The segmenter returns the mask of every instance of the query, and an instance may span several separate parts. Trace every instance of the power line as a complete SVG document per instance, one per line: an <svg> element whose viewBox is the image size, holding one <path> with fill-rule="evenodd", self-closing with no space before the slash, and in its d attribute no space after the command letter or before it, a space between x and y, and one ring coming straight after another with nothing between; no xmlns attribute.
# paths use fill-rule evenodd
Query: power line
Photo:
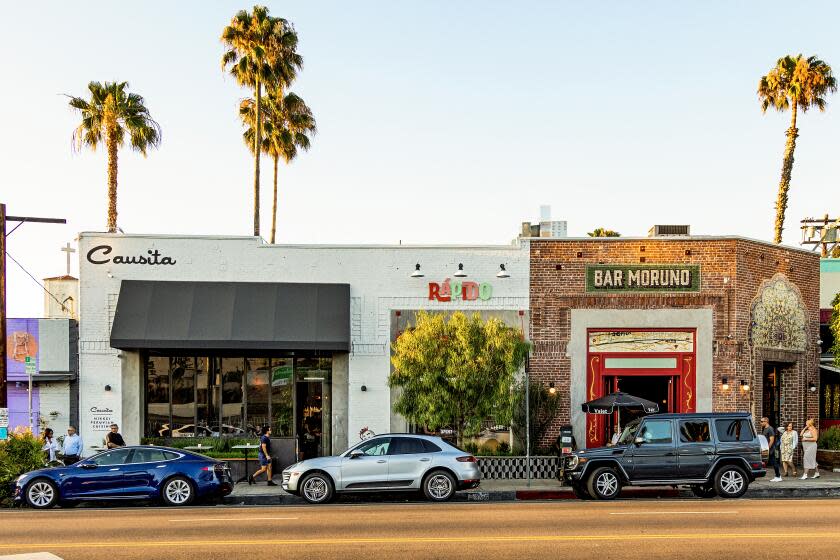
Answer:
<svg viewBox="0 0 840 560"><path fill-rule="evenodd" d="M64 304L53 294L38 280L18 261L6 250L6 255L16 264L37 284L61 306L62 312L67 310Z"/></svg>

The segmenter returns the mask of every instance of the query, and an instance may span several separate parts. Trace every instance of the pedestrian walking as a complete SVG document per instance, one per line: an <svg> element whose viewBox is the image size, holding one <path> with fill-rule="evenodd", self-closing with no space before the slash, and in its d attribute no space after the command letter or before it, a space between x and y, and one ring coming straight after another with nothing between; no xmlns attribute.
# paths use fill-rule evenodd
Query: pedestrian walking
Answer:
<svg viewBox="0 0 840 560"><path fill-rule="evenodd" d="M42 436L43 442L42 450L45 455L45 462L49 463L50 462L56 461L56 455L58 448L58 444L54 437L54 431L50 428L46 428Z"/></svg>
<svg viewBox="0 0 840 560"><path fill-rule="evenodd" d="M119 432L118 424L111 424L110 428L110 432L107 433L105 439L106 448L111 449L126 446L126 444L123 438Z"/></svg>
<svg viewBox="0 0 840 560"><path fill-rule="evenodd" d="M264 426L261 430L260 445L258 453L259 462L261 467L252 475L248 477L249 484L256 484L255 477L266 471L267 476L267 486L278 486L273 482L272 477L271 450L271 442L270 440L271 430L270 426Z"/></svg>
<svg viewBox="0 0 840 560"><path fill-rule="evenodd" d="M809 470L813 470L815 474L810 478L819 478L820 476L816 459L817 449L817 444L819 432L813 419L808 419L805 426L800 433L803 450L803 476L800 478L803 480L807 479Z"/></svg>
<svg viewBox="0 0 840 560"><path fill-rule="evenodd" d="M76 463L81 459L81 455L83 451L83 443L81 437L77 434L74 426L69 426L63 444L64 463L68 466Z"/></svg>
<svg viewBox="0 0 840 560"><path fill-rule="evenodd" d="M769 453L768 462L768 466L772 466L776 476L769 482L781 482L782 480L779 467L779 439L777 432L770 424L768 417L761 417L761 423L762 433L768 441Z"/></svg>
<svg viewBox="0 0 840 560"><path fill-rule="evenodd" d="M798 434L795 430L792 422L788 422L783 430L780 426L781 452L781 459L783 471L783 476L789 476L789 471L793 476L797 476L796 467L794 461L794 454L798 446Z"/></svg>

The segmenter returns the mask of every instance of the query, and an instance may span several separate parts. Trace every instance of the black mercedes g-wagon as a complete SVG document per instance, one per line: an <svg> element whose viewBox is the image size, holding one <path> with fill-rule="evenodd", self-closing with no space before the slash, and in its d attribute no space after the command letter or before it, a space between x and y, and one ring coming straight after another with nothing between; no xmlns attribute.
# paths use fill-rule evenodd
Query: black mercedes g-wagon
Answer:
<svg viewBox="0 0 840 560"><path fill-rule="evenodd" d="M581 450L566 458L565 479L573 488L576 495L582 499L594 498L608 500L618 496L623 486L690 486L696 496L734 498L741 497L756 478L765 476L762 448L749 413L694 413L690 414L658 414L646 416L630 422L624 428L615 446Z"/></svg>

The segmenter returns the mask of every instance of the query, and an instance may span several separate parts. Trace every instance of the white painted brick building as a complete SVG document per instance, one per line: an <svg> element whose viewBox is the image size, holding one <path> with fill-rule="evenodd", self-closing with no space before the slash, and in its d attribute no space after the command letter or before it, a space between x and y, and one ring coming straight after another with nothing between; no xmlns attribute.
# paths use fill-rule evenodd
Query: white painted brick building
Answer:
<svg viewBox="0 0 840 560"><path fill-rule="evenodd" d="M349 284L350 353L332 353L332 452L337 452L358 439L359 430L366 427L377 433L405 429L405 423L391 414L392 395L386 381L390 371L390 346L399 312L423 309L448 310L473 310L499 315L527 331L528 319L529 268L527 240L520 246L408 246L270 245L254 237L194 237L81 233L79 240L80 274L80 425L86 445L101 442L104 432L101 428L110 419L118 423L128 444L136 444L144 436L145 390L143 352L111 348L110 336L123 280L166 282L243 282ZM486 282L492 286L492 296L485 300L439 302L429 300L429 283L452 278L460 263L464 265L465 281ZM171 264L129 264L122 262L139 256L160 262L168 258ZM501 265L505 265L509 278L497 278ZM418 263L424 278L411 277Z"/></svg>

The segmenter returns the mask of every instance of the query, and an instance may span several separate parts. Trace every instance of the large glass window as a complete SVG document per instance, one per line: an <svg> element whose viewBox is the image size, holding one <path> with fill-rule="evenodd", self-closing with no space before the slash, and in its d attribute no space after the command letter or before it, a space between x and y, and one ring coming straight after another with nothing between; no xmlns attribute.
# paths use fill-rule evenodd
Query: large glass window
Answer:
<svg viewBox="0 0 840 560"><path fill-rule="evenodd" d="M294 435L293 410L294 412L293 393L294 371L294 358L272 358L271 363L271 395L272 437L289 437Z"/></svg>
<svg viewBox="0 0 840 560"><path fill-rule="evenodd" d="M248 432L253 435L258 434L261 427L269 424L269 420L270 372L270 360L265 358L246 358L247 400L247 412Z"/></svg>
<svg viewBox="0 0 840 560"><path fill-rule="evenodd" d="M221 376L222 408L222 425L219 431L220 435L241 435L245 434L244 415L245 411L244 406L243 380L244 374L244 358L221 358L218 363Z"/></svg>
<svg viewBox="0 0 840 560"><path fill-rule="evenodd" d="M331 397L330 393L332 361L330 357L308 357L297 359L295 368L296 372L296 425L298 432L298 449L300 458L305 459L329 454L331 447Z"/></svg>
<svg viewBox="0 0 840 560"><path fill-rule="evenodd" d="M174 357L171 361L172 409L172 423L170 431L166 435L170 437L190 437L195 435L195 385L197 370L195 357Z"/></svg>
<svg viewBox="0 0 840 560"><path fill-rule="evenodd" d="M218 427L220 399L220 379L217 379L218 369L215 364L216 360L205 357L196 358L196 423L197 427L195 431L197 436L210 435L218 431Z"/></svg>
<svg viewBox="0 0 840 560"><path fill-rule="evenodd" d="M147 359L146 370L146 398L145 433L149 436L164 436L168 432L170 420L169 367L170 359L166 357L151 357Z"/></svg>

